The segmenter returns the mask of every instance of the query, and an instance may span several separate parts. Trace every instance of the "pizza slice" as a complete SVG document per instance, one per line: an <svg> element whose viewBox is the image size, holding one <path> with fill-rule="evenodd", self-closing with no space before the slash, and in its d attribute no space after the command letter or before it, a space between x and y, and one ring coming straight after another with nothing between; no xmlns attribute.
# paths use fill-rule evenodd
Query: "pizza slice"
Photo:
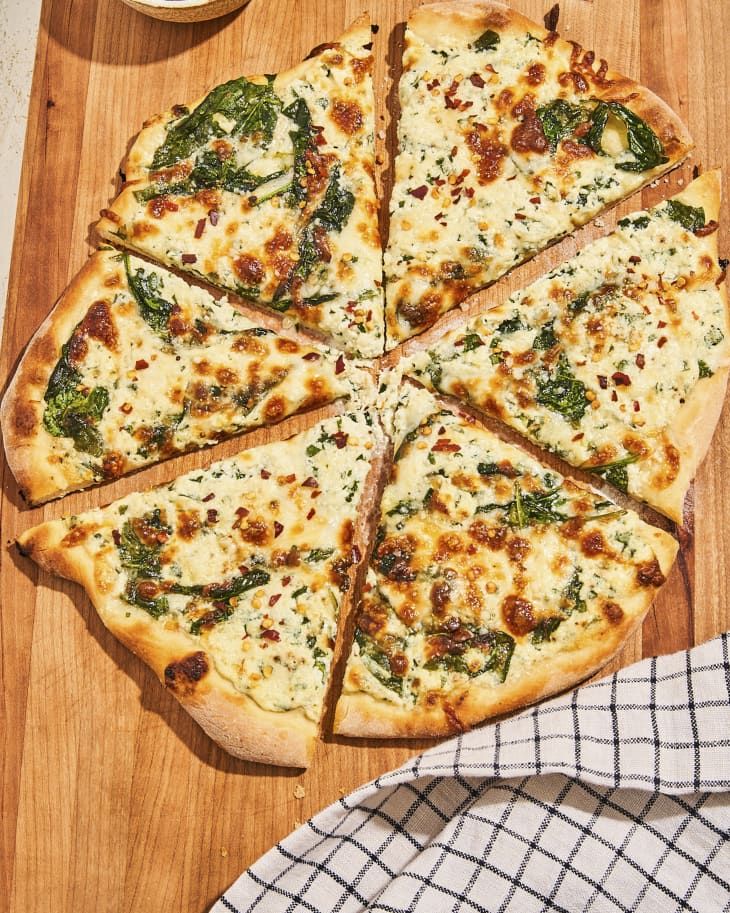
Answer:
<svg viewBox="0 0 730 913"><path fill-rule="evenodd" d="M349 353L372 357L383 352L382 260L374 179L374 100L372 82L371 30L367 17L362 17L335 43L324 45L310 59L279 75L235 79L217 87L192 105L179 105L147 122L127 156L125 187L97 224L100 236L194 275L259 306L280 312L321 333Z"/></svg>
<svg viewBox="0 0 730 913"><path fill-rule="evenodd" d="M441 315L527 258L681 162L692 145L686 129L661 99L637 83L608 69L606 62L494 0L456 0L418 7L409 17L400 89L401 114L388 247L385 256L388 348L426 329Z"/></svg>
<svg viewBox="0 0 730 913"><path fill-rule="evenodd" d="M152 668L172 694L219 745L237 757L276 765L307 766L315 740L330 669L337 625L361 555L367 510L360 506L370 484L370 468L381 447L378 426L368 411L328 420L288 440L258 447L178 478L172 484L123 498L107 507L37 526L19 537L19 549L46 570L82 584L108 629Z"/></svg>
<svg viewBox="0 0 730 913"><path fill-rule="evenodd" d="M8 462L26 499L36 504L103 480L109 480L181 452L209 445L233 434L277 421L298 412L364 391L371 379L339 353L321 347L305 345L253 324L229 304L161 268L126 253L106 249L92 255L29 344L5 396L0 412Z"/></svg>
<svg viewBox="0 0 730 913"><path fill-rule="evenodd" d="M730 363L730 326L723 268L718 262L717 233L720 204L720 174L710 172L695 180L681 193L648 211L634 213L619 221L616 232L593 243L541 279L439 340L432 348L416 355L404 370L429 387L472 404L575 465L648 503L681 525L686 492L709 445L722 408Z"/></svg>
<svg viewBox="0 0 730 913"><path fill-rule="evenodd" d="M343 735L369 737L419 737L455 733L490 717L530 704L586 678L608 661L640 624L672 564L678 546L671 536L644 523L638 516L546 468L522 450L503 441L468 418L443 409L426 390L407 394L396 418L401 424L392 474L380 504L380 520L335 720L335 731Z"/></svg>

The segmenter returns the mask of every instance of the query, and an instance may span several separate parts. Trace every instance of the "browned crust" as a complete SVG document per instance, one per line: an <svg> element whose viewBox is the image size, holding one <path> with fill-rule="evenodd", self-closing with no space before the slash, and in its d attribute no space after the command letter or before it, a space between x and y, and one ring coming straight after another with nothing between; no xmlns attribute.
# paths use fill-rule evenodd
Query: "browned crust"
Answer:
<svg viewBox="0 0 730 913"><path fill-rule="evenodd" d="M8 386L0 408L0 419L7 461L24 498L33 504L41 503L61 493L79 489L93 482L93 475L82 476L76 473L72 464L50 464L51 451L41 433L44 408L44 396L49 378L58 360L61 348L85 314L90 304L87 289L110 270L110 257L117 254L107 251L97 251L89 259L75 277L31 339Z"/></svg>
<svg viewBox="0 0 730 913"><path fill-rule="evenodd" d="M501 685L482 687L474 685L442 697L449 709L445 712L442 701L435 702L433 707L402 708L388 703L361 691L348 690L358 686L353 675L347 683L336 708L335 733L345 736L379 738L412 738L450 735L469 728L487 719L527 706L566 689L590 677L615 656L641 624L657 592L641 590L623 602L624 616L618 625L604 626L598 641L587 632L570 651L548 657L541 663L532 667L521 677ZM664 531L643 524L644 534L650 539L663 574L667 575L676 556L679 544Z"/></svg>

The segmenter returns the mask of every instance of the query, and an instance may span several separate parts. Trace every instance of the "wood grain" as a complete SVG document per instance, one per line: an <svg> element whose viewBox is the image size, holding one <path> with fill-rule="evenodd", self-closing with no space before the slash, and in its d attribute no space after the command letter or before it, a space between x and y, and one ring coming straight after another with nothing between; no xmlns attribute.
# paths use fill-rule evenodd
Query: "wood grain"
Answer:
<svg viewBox="0 0 730 913"><path fill-rule="evenodd" d="M9 547L16 534L44 519L86 509L237 450L241 441L172 461L129 479L34 510L24 509L9 471L2 462L0 585L2 592L0 628L3 739L0 826L3 902L11 912L118 913L166 909L195 913L207 908L242 869L305 818L359 784L407 759L421 747L418 743L361 744L329 738L320 745L310 772L302 774L238 762L222 753L164 691L151 672L109 635L79 588L43 574ZM154 21L117 2L90 0L44 0L32 95L0 371L5 385L26 342L90 250L90 226L115 192L119 166L131 138L148 115L199 96L207 87L242 73L273 72L300 60L311 47L337 36L362 10L365 0L253 0L245 10L211 22L183 26ZM657 91L685 118L697 143L696 160L704 166L730 168L725 140L730 133L727 96L730 79L730 5L722 0L562 0L559 30ZM730 410L726 410L710 453L694 485L695 537L683 537L682 555L645 625L611 668L650 653L678 650L730 627L727 582L730 571ZM404 22L412 0L372 0L370 10L381 28L376 37L380 184L388 192L395 130L392 120ZM618 216L669 194L691 179L691 162L587 229L543 254L470 303L470 310L520 287L612 227ZM540 22L551 2L513 0L519 10ZM266 430L247 437L246 443L266 442L273 434ZM724 202L721 248L727 252L727 206ZM296 800L293 786L304 786L305 797Z"/></svg>

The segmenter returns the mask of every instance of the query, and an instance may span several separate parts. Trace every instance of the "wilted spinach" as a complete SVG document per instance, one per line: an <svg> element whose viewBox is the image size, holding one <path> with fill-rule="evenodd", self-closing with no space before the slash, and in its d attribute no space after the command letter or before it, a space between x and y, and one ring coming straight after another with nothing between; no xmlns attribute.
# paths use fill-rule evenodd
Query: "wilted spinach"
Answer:
<svg viewBox="0 0 730 913"><path fill-rule="evenodd" d="M560 414L573 425L577 425L583 417L588 406L588 402L585 385L575 377L565 356L562 352L554 373L545 370L535 376L537 388L536 402L545 407Z"/></svg>
<svg viewBox="0 0 730 913"><path fill-rule="evenodd" d="M44 397L46 404L43 417L43 425L46 431L57 437L68 437L73 438L75 449L97 457L103 453L103 441L96 427L109 404L109 395L106 388L98 386L84 393L82 386L82 375L69 361L69 342L62 347L61 355L51 375Z"/></svg>
<svg viewBox="0 0 730 913"><path fill-rule="evenodd" d="M602 478L626 494L628 487L628 477L627 466L637 461L639 456L633 454L630 454L618 460L595 466L590 466L586 467L587 471Z"/></svg>
<svg viewBox="0 0 730 913"><path fill-rule="evenodd" d="M705 225L706 219L705 213L703 207L695 207L688 205L676 200L668 200L665 205L665 210L669 216L669 218L678 223L688 230L693 232Z"/></svg>

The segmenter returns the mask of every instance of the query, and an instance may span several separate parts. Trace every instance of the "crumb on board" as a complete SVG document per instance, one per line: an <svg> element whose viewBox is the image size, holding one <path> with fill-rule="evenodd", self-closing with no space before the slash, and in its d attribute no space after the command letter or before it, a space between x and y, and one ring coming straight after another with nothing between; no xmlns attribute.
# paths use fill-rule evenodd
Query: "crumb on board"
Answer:
<svg viewBox="0 0 730 913"><path fill-rule="evenodd" d="M223 847L220 850L220 856L224 858L228 857L229 854L227 848Z"/></svg>
<svg viewBox="0 0 730 913"><path fill-rule="evenodd" d="M295 784L293 792L295 798L300 799L304 798L306 794L304 787L300 784Z"/></svg>

